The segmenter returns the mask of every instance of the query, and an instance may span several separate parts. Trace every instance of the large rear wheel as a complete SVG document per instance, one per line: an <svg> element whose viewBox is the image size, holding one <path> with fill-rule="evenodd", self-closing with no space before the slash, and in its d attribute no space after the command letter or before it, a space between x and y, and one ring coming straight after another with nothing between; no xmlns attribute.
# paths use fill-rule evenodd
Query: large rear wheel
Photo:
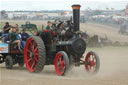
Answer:
<svg viewBox="0 0 128 85"><path fill-rule="evenodd" d="M99 57L95 52L91 51L89 52L88 52L85 58L85 68L88 73L97 73L100 67L100 62Z"/></svg>
<svg viewBox="0 0 128 85"><path fill-rule="evenodd" d="M68 55L63 51L61 51L57 53L55 57L54 64L56 72L59 76L62 76L63 75L68 71L69 67L69 60Z"/></svg>
<svg viewBox="0 0 128 85"><path fill-rule="evenodd" d="M39 37L35 36L32 36L32 37L28 39L25 46L24 55L25 62L27 69L31 72L41 72L43 70L45 63L46 54L45 47L43 40Z"/></svg>

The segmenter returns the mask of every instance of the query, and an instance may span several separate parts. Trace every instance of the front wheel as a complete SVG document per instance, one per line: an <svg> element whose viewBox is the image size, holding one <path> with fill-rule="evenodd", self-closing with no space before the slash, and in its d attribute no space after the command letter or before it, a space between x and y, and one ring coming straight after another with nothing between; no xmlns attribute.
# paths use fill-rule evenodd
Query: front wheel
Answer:
<svg viewBox="0 0 128 85"><path fill-rule="evenodd" d="M85 58L85 68L88 73L97 73L99 70L100 66L100 62L99 57L95 52L91 51L89 52L88 52Z"/></svg>
<svg viewBox="0 0 128 85"><path fill-rule="evenodd" d="M57 53L55 57L54 64L56 72L59 76L62 76L68 71L69 67L69 59L67 53L63 51L61 51Z"/></svg>

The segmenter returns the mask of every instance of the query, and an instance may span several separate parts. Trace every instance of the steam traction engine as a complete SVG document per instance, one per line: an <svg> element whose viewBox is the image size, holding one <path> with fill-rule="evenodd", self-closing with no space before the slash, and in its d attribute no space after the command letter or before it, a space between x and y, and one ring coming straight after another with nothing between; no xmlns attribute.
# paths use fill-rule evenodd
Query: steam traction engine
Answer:
<svg viewBox="0 0 128 85"><path fill-rule="evenodd" d="M27 41L24 52L24 56L25 62L27 69L31 72L41 72L43 69L45 64L46 65L53 65L55 66L55 70L58 75L64 75L68 70L72 64L75 64L75 66L85 65L85 68L87 72L95 73L99 70L99 66L100 64L98 55L94 52L88 52L87 55L83 61L82 59L84 58L83 55L86 49L86 45L85 41L81 38L81 35L79 31L79 25L80 5L74 5L72 6L73 10L73 22L72 24L72 20L70 20L66 22L60 22L54 30L44 30L43 32L39 32L39 36L33 36L27 40Z"/></svg>

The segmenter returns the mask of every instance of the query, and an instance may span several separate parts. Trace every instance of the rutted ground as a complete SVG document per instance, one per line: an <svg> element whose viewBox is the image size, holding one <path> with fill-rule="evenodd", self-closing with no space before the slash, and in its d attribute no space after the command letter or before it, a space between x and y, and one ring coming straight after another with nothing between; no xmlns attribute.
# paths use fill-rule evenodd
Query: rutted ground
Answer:
<svg viewBox="0 0 128 85"><path fill-rule="evenodd" d="M85 24L81 24L81 30L83 31L87 31L88 34L92 35L97 34L95 35L99 35L99 36L104 38L106 35L108 38L108 39L113 41L114 43L115 41L122 42L128 42L128 36L126 35L122 35L118 33L119 29L120 28L114 28L109 26L98 24L87 23Z"/></svg>
<svg viewBox="0 0 128 85"><path fill-rule="evenodd" d="M128 47L106 47L102 48L95 48L87 49L89 52L89 50L93 50L97 52L99 54L101 63L100 71L95 75L90 75L85 72L84 66L74 68L66 75L68 76L60 77L62 76L57 76L54 69L54 66L45 66L44 70L40 73L39 74L35 73L31 73L27 71L25 67L24 68L20 68L16 65L12 70L7 70L4 65L5 64L0 65L1 75L1 85L61 85L59 84L64 85L95 85L128 85L128 66L127 68L128 62L128 55L127 57L128 51Z"/></svg>

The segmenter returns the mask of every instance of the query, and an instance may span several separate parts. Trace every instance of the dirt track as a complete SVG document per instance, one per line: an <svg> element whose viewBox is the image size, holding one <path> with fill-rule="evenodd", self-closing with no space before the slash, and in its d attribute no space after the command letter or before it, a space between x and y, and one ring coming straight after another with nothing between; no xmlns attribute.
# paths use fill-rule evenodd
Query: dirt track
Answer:
<svg viewBox="0 0 128 85"><path fill-rule="evenodd" d="M103 48L97 48L93 49L93 48L87 50L94 50L99 54L101 62L101 67L99 73L95 75L88 75L85 71L83 66L74 68L66 75L68 76L60 77L62 76L57 76L54 70L54 66L46 66L42 72L38 74L29 73L26 69L24 66L24 68L20 68L16 65L12 70L7 70L4 65L5 64L0 65L1 81L0 85L61 85L82 85L128 85L128 66L127 68L128 62L128 55L127 57L128 51L128 47L107 47Z"/></svg>
<svg viewBox="0 0 128 85"><path fill-rule="evenodd" d="M106 36L108 37L108 39L114 42L116 41L121 42L128 42L128 36L127 35L123 35L118 33L119 29L118 28L114 28L109 26L98 24L87 23L85 24L81 24L81 30L84 31L88 31L86 32L90 35L96 35L94 34L98 35L103 38Z"/></svg>
<svg viewBox="0 0 128 85"><path fill-rule="evenodd" d="M128 51L128 47L105 47L103 48L88 48L86 52L90 50L96 51L100 57L101 64L100 71L95 75L90 75L85 72L84 66L74 68L66 75L68 76L60 77L62 76L57 76L54 69L54 66L45 66L44 70L40 73L39 74L33 73L28 72L25 67L23 68L19 68L16 64L12 70L8 70L6 69L4 64L0 65L0 85L128 85ZM99 28L99 27L100 26L96 27Z"/></svg>

